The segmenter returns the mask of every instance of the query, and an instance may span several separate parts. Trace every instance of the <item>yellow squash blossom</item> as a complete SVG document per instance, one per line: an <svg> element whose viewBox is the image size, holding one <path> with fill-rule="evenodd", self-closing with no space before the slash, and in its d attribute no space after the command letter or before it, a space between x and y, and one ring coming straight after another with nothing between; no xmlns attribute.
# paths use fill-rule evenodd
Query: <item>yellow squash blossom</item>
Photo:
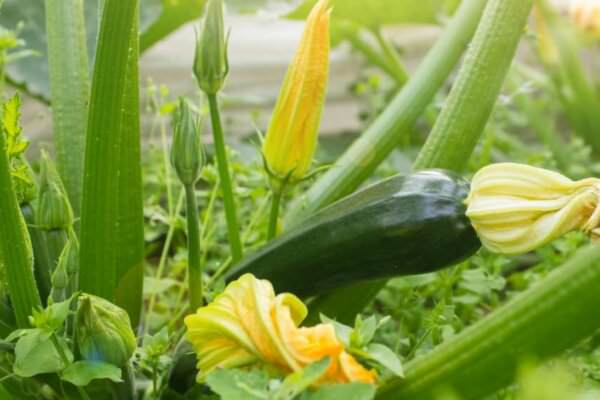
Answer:
<svg viewBox="0 0 600 400"><path fill-rule="evenodd" d="M276 295L272 286L267 280L259 280L249 273L231 283L210 305L199 308L196 313L186 317L187 337L197 353L199 374L197 379L202 382L206 375L216 368L231 368L264 364L275 367L286 373L298 370L327 356L332 360L323 382L359 382L372 383L375 379L375 373L367 370L345 351L343 346L336 336L334 328L331 324L322 324L308 328L298 326L307 315L306 306L294 295L287 293Z"/></svg>
<svg viewBox="0 0 600 400"><path fill-rule="evenodd" d="M530 166L512 163L498 163L483 168L477 172L472 181L470 193L466 201L468 206L466 214L470 219L482 242L487 248L493 251L506 254L516 254L528 252L541 246L574 229L581 229L587 232L593 232L598 227L600 220L599 198L600 194L600 179L592 178L574 181L556 172Z"/></svg>
<svg viewBox="0 0 600 400"><path fill-rule="evenodd" d="M571 18L577 26L596 35L600 35L600 0L572 0L571 3L569 13Z"/></svg>
<svg viewBox="0 0 600 400"><path fill-rule="evenodd" d="M320 0L313 8L307 20L307 24L298 50L293 61L288 70L271 119L262 150L269 170L278 179L300 180L305 177L313 159L326 91L329 68L329 57L330 43L329 28L330 12L327 0Z"/></svg>

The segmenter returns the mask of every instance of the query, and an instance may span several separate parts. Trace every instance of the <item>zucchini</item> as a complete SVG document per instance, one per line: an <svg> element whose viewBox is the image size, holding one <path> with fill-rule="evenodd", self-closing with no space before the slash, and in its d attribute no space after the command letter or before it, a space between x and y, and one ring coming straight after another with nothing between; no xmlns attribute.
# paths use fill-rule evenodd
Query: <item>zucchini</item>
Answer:
<svg viewBox="0 0 600 400"><path fill-rule="evenodd" d="M225 279L232 280L250 272L259 278L270 280L278 292L291 292L301 296L311 296L354 283L397 276L431 272L459 262L473 254L481 245L474 230L465 214L464 200L469 192L469 182L458 175L444 170L424 170L406 176L398 175L374 184L327 207L313 215L301 225L292 229L245 259L233 268Z"/></svg>

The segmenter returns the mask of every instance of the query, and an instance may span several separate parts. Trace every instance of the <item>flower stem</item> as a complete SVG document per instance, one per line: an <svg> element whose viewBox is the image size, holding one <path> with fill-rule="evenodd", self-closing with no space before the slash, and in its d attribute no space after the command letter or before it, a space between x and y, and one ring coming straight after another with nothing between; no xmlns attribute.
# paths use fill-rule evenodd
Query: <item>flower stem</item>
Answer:
<svg viewBox="0 0 600 400"><path fill-rule="evenodd" d="M270 215L268 229L267 240L272 240L277 234L277 229L278 221L280 206L281 201L283 192L282 190L274 190L272 194Z"/></svg>
<svg viewBox="0 0 600 400"><path fill-rule="evenodd" d="M243 251L239 231L235 202L229 170L223 132L216 94L207 94L211 117L213 137L218 170L223 194L229 241L234 263L238 261L242 258Z"/></svg>
<svg viewBox="0 0 600 400"><path fill-rule="evenodd" d="M203 305L203 287L200 242L200 228L198 208L193 185L185 185L187 211L186 215L187 219L188 239L188 283L190 303L190 309L195 310Z"/></svg>

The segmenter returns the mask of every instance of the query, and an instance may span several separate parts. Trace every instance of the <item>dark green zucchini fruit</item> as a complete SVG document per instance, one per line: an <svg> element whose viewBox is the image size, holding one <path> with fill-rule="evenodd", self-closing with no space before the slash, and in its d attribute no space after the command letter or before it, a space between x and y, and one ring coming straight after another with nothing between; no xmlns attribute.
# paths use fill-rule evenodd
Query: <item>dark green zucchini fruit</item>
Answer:
<svg viewBox="0 0 600 400"><path fill-rule="evenodd" d="M425 170L408 175L400 175L389 178L342 199L318 212L301 224L285 233L236 265L228 275L226 280L233 280L246 273L253 273L256 277L270 280L277 292L289 292L302 296L311 296L354 283L398 276L431 272L458 263L479 250L480 242L465 213L464 201L469 191L469 182L456 174L441 170Z"/></svg>

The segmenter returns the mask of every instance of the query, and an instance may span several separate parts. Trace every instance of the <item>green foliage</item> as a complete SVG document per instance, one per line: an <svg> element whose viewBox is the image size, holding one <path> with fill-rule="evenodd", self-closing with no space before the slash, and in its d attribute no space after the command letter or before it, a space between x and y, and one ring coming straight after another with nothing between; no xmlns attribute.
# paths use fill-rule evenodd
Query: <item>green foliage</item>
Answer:
<svg viewBox="0 0 600 400"><path fill-rule="evenodd" d="M355 326L351 328L321 314L321 318L324 323L329 323L333 324L337 336L344 345L347 351L361 360L366 364L376 368L385 375L390 373L402 378L404 374L401 360L393 350L383 344L377 343L372 343L376 333L389 320L388 316L379 320L373 315L363 320L363 318L358 314L355 321Z"/></svg>
<svg viewBox="0 0 600 400"><path fill-rule="evenodd" d="M207 382L211 389L220 396L222 400L237 400L242 398L252 400L333 400L341 398L353 400L369 400L374 398L375 391L373 386L365 384L342 384L321 386L317 389L309 389L310 386L321 378L329 365L330 361L326 358L289 375L282 381L275 378L270 378L266 372L258 369L247 371L233 369L229 370L225 369L215 371L208 375Z"/></svg>
<svg viewBox="0 0 600 400"><path fill-rule="evenodd" d="M109 363L84 361L78 361L71 364L61 372L61 377L64 381L72 383L73 385L83 387L88 385L92 380L101 379L107 379L113 382L122 382L121 373L121 369Z"/></svg>

